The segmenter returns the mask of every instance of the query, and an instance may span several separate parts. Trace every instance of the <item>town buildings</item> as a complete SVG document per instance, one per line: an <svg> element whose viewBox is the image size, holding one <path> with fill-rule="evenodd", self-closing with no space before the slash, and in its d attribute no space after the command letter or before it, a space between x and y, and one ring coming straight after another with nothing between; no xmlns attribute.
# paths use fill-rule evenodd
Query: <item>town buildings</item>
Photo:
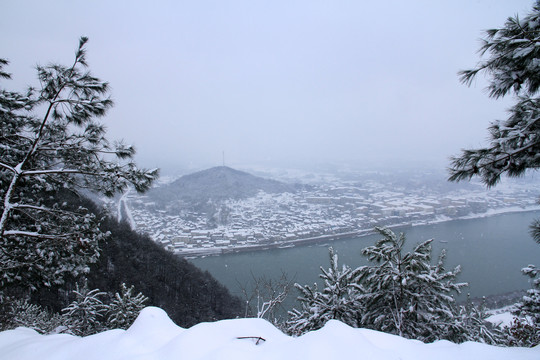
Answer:
<svg viewBox="0 0 540 360"><path fill-rule="evenodd" d="M487 189L480 184L453 187L428 185L417 182L375 179L359 181L334 179L329 183L319 183L293 193L288 192L271 194L260 191L255 197L221 200L207 206L211 211L198 212L188 207L184 210L167 211L146 196L129 193L123 197L117 205L120 216L128 219L136 230L149 235L163 246L177 254L185 256L195 256L235 251L292 246L298 242L325 241L333 238L357 236L370 231L376 226L389 226L407 224L423 224L467 217L477 217L496 212L509 211L520 211L537 208L537 202L540 186L530 182L518 181L506 181L495 189Z"/></svg>

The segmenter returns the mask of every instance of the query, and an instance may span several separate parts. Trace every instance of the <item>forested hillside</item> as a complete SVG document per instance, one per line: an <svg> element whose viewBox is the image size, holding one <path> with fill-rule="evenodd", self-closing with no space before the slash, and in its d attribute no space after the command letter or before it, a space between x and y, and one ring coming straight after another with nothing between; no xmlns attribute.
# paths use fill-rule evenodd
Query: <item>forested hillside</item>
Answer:
<svg viewBox="0 0 540 360"><path fill-rule="evenodd" d="M109 219L105 222L103 230L111 231L111 237L101 246L102 252L98 262L92 265L88 278L90 288L98 288L105 291L116 291L122 282L130 285L134 285L136 290L141 292L149 298L148 305L155 305L165 310L178 325L185 327L201 322L235 317L239 315L241 304L239 299L231 296L226 288L220 284L207 272L203 272L187 261L179 258L155 244L148 236L141 235L131 230L126 223L119 224L113 219Z"/></svg>
<svg viewBox="0 0 540 360"><path fill-rule="evenodd" d="M90 266L89 274L77 278L67 277L65 284L40 288L31 294L31 301L58 313L72 301L72 292L78 284L86 282L89 289L96 289L113 294L119 291L121 284L133 285L136 292L142 293L149 298L145 305L154 305L164 309L179 326L188 327L200 322L237 317L241 312L241 304L239 299L230 295L227 289L216 281L208 272L203 272L187 261L177 257L160 247L147 236L139 234L131 229L127 223L118 223L115 218L105 217L101 224L101 231L111 233L99 246L101 250L98 261ZM61 199L82 205L98 215L102 215L98 207L87 199L77 200L64 194ZM4 294L8 296L23 297L27 290L16 285L4 288Z"/></svg>

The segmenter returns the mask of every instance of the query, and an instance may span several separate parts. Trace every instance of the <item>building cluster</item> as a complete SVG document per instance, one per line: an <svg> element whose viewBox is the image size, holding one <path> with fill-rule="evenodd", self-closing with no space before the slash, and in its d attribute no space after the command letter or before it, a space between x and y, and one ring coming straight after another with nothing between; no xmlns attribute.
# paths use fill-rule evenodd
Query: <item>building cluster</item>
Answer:
<svg viewBox="0 0 540 360"><path fill-rule="evenodd" d="M359 184L349 181L334 181L330 184L320 184L295 193L270 194L261 192L254 197L238 200L231 199L215 204L211 213L200 213L193 211L182 211L178 214L172 214L160 209L146 197L130 193L123 201L137 231L146 233L169 250L184 256L194 256L252 249L292 246L296 243L320 240L365 233L377 226L387 226L405 224L423 224L460 218L481 216L490 212L531 209L535 206L540 188L515 182L501 185L494 189L487 190L480 185L441 191L424 186L390 186L382 182L371 180Z"/></svg>

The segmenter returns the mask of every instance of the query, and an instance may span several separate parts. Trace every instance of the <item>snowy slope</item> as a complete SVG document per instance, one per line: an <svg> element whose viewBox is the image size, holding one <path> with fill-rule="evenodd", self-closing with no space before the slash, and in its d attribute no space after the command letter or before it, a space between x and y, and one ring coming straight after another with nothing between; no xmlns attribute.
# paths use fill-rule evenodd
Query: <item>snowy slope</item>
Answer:
<svg viewBox="0 0 540 360"><path fill-rule="evenodd" d="M66 335L40 335L31 329L21 328L0 333L0 359L80 360L89 359L130 359L220 359L227 360L258 359L325 359L432 360L525 359L540 360L540 346L531 349L523 348L503 348L474 343L455 344L445 341L427 344L365 329L353 329L337 321L331 321L322 329L297 338L286 336L266 321L258 319L225 320L213 323L204 323L185 329L176 326L160 308L148 307L140 315L129 330L113 330L82 338ZM262 337L266 341L249 338L243 340L238 337Z"/></svg>

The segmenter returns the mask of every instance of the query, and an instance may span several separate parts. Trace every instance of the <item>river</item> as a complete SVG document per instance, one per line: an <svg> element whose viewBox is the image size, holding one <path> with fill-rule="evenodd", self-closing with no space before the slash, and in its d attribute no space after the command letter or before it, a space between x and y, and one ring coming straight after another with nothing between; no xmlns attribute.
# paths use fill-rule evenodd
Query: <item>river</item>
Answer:
<svg viewBox="0 0 540 360"><path fill-rule="evenodd" d="M540 211L532 211L501 214L482 218L451 221L428 225L399 227L394 229L395 232L404 232L407 238L406 247L409 251L416 243L433 238L433 263L444 247L447 252L446 264L448 269L459 264L463 270L457 280L470 283L463 293L470 293L472 297L486 296L530 288L529 279L519 271L529 264L540 265L540 245L536 244L529 234L529 226L534 219L540 217ZM209 272L235 295L241 295L239 284L246 285L252 280L252 276L276 279L284 272L298 284L312 284L319 281L320 266L329 268L328 247L332 246L338 253L340 265L344 263L352 267L368 264L367 260L361 255L361 250L379 239L381 235L368 235L362 237L337 240L327 244L305 245L292 248L236 253L192 259L192 263L198 267ZM297 295L294 289L293 298Z"/></svg>

